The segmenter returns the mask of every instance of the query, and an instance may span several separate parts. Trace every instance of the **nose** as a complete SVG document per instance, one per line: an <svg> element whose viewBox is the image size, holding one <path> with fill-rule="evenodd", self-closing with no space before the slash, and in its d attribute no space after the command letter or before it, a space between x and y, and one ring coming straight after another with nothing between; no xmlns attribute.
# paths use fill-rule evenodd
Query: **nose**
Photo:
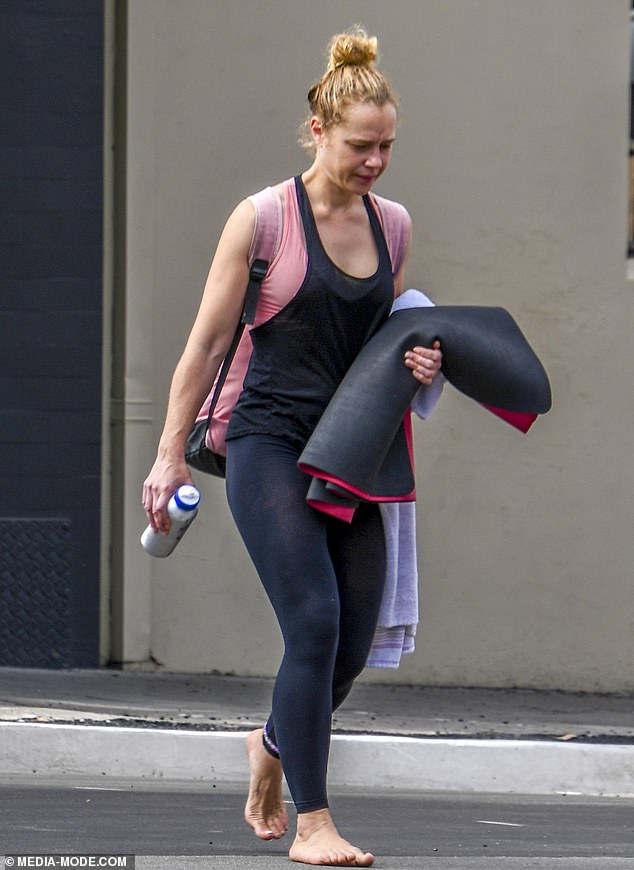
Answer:
<svg viewBox="0 0 634 870"><path fill-rule="evenodd" d="M370 168L380 168L383 162L381 154L378 148L372 151L366 158L366 165Z"/></svg>

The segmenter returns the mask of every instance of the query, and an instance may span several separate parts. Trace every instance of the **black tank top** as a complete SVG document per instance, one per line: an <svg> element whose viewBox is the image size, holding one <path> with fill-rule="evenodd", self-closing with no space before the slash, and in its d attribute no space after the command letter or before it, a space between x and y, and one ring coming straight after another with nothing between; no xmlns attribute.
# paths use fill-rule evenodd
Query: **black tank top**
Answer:
<svg viewBox="0 0 634 870"><path fill-rule="evenodd" d="M227 441L248 434L271 434L283 437L301 450L340 382L361 348L387 318L394 298L392 267L386 242L377 215L367 196L363 198L379 257L377 270L371 277L362 279L347 275L330 260L321 243L309 199L299 175L294 181L307 246L308 266L302 285L290 302L270 319L250 331L253 349L243 388L230 419L226 437Z"/></svg>

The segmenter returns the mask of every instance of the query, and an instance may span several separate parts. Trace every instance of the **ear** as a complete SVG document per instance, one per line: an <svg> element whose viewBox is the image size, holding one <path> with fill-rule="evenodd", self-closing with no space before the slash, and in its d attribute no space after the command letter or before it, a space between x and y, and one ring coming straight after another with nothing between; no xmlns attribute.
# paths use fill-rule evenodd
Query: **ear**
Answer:
<svg viewBox="0 0 634 870"><path fill-rule="evenodd" d="M309 122L309 127L314 143L316 147L323 143L325 132L322 121L317 115L312 115Z"/></svg>

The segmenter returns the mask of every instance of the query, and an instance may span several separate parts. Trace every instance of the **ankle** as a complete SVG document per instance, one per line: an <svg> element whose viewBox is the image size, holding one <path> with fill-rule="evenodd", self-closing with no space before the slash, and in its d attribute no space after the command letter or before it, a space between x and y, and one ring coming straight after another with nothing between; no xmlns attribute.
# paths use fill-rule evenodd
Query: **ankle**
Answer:
<svg viewBox="0 0 634 870"><path fill-rule="evenodd" d="M316 832L322 830L329 828L334 828L334 822L328 808L325 808L317 810L297 813L297 836L303 838L310 836Z"/></svg>

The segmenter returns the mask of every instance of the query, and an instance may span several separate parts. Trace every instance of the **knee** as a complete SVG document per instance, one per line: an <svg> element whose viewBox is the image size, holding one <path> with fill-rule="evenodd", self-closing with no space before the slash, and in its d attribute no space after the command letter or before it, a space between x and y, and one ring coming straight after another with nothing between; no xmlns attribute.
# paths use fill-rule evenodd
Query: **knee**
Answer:
<svg viewBox="0 0 634 870"><path fill-rule="evenodd" d="M293 629L285 634L285 644L287 652L292 652L295 658L307 661L313 661L334 660L339 640L339 621L336 607L329 608L321 606L297 616L293 621Z"/></svg>

